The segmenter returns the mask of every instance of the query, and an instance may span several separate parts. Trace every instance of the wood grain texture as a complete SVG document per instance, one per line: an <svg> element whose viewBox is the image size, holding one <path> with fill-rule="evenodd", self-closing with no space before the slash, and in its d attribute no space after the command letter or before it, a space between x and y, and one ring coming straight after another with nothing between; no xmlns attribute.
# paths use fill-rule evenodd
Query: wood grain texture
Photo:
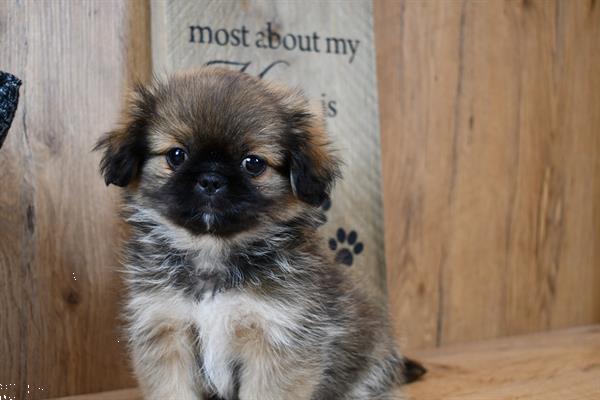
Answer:
<svg viewBox="0 0 600 400"><path fill-rule="evenodd" d="M109 129L117 116L124 87L135 77L143 79L149 74L148 9L146 2L11 1L0 3L0 69L12 72L23 80L20 103L15 120L0 154L0 330L0 394L8 398L33 399L127 387L133 384L117 325L117 303L119 287L116 271L115 237L119 235L115 212L116 191L106 189L98 172L99 155L91 152L92 146L101 133Z"/></svg>
<svg viewBox="0 0 600 400"><path fill-rule="evenodd" d="M600 398L600 326L597 325L555 332L500 339L473 344L454 346L419 353L415 354L430 369L424 380L407 386L407 391L411 400L480 400L484 399L503 400L594 400Z"/></svg>
<svg viewBox="0 0 600 400"><path fill-rule="evenodd" d="M57 398L51 400L143 400L141 393L138 389L125 389L121 390L111 391L84 395L80 395Z"/></svg>
<svg viewBox="0 0 600 400"><path fill-rule="evenodd" d="M419 348L563 327L600 321L600 208L600 7L593 1L527 1L479 2L375 1L375 12L382 139L388 289L398 333L406 339L407 348Z"/></svg>

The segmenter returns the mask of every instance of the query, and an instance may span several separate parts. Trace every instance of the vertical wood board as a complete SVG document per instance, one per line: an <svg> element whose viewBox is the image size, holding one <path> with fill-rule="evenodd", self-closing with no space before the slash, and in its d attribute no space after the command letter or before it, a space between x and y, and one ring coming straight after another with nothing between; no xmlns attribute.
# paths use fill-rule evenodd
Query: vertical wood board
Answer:
<svg viewBox="0 0 600 400"><path fill-rule="evenodd" d="M375 1L386 220L386 244L391 308L399 335L406 337L408 347L426 347L600 322L600 139L600 7L593 1L557 1L457 2Z"/></svg>
<svg viewBox="0 0 600 400"><path fill-rule="evenodd" d="M18 110L0 155L0 397L33 400L65 395L115 389L134 385L118 326L119 279L116 252L119 234L115 191L106 188L98 172L99 154L91 152L94 141L116 121L125 85L135 76L143 77L149 74L149 10L144 2L9 1L0 3L0 69L12 72L23 80Z"/></svg>

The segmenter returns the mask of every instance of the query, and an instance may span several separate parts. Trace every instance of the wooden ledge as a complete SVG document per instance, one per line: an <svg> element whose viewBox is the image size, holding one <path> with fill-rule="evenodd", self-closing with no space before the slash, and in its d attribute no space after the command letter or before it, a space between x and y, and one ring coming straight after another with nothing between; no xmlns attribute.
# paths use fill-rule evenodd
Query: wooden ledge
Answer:
<svg viewBox="0 0 600 400"><path fill-rule="evenodd" d="M50 400L143 400L141 395L138 389L126 389L122 390L110 391L100 393L81 395L72 396L56 398Z"/></svg>
<svg viewBox="0 0 600 400"><path fill-rule="evenodd" d="M596 325L548 333L499 339L480 343L449 347L416 353L410 355L424 363L430 371L422 381L408 385L406 390L410 399L416 400L600 400L600 325ZM142 400L136 388L118 391L62 398L59 400Z"/></svg>
<svg viewBox="0 0 600 400"><path fill-rule="evenodd" d="M411 399L418 400L556 400L573 400L600 399L600 325L596 325L554 332L498 339L480 343L449 347L418 353L411 355L425 364L429 371L423 380L408 386L407 391Z"/></svg>
<svg viewBox="0 0 600 400"><path fill-rule="evenodd" d="M56 398L50 400L143 400L143 399L138 389L122 389L124 390L109 391L100 393L81 395L72 396Z"/></svg>

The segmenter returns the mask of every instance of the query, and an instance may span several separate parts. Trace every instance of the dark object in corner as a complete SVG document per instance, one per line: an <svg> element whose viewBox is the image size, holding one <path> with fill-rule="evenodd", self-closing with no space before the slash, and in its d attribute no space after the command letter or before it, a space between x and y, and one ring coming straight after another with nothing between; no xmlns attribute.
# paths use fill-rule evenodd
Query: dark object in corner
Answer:
<svg viewBox="0 0 600 400"><path fill-rule="evenodd" d="M18 78L8 73L0 71L0 148L1 148L6 137L14 116L17 107L19 94L19 89L21 82Z"/></svg>
<svg viewBox="0 0 600 400"><path fill-rule="evenodd" d="M420 363L414 360L408 358L404 358L404 371L403 369L405 383L410 383L414 382L418 380L426 373L427 373L427 369Z"/></svg>

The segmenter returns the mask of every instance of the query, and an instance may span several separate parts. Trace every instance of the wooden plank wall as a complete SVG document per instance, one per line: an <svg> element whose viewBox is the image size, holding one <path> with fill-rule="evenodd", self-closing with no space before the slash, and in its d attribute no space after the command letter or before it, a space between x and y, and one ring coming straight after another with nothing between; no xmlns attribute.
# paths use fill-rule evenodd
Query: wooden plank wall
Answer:
<svg viewBox="0 0 600 400"><path fill-rule="evenodd" d="M375 1L375 12L382 139L388 282L394 324L409 348L426 347L596 322L600 319L600 3L592 0L552 1L547 0L499 1Z"/></svg>
<svg viewBox="0 0 600 400"><path fill-rule="evenodd" d="M116 191L107 189L98 173L99 155L91 152L94 141L114 124L125 85L135 76L147 76L150 68L148 9L146 2L32 1L0 1L0 69L12 72L23 80L19 109L0 155L0 385L2 398L37 399L69 394L92 392L133 385L117 328L118 280L116 276L115 237L119 235L115 215Z"/></svg>
<svg viewBox="0 0 600 400"><path fill-rule="evenodd" d="M378 56L389 291L396 327L410 349L600 321L600 231L600 5L593 1L375 1ZM0 157L0 333L0 394L37 399L133 386L117 327L119 289L114 249L119 230L115 216L116 190L106 189L97 173L98 154L89 153L95 138L114 124L124 88L134 77L145 78L149 73L149 8L146 1L118 2L84 1L0 1L0 69L15 73L24 80L19 110Z"/></svg>

